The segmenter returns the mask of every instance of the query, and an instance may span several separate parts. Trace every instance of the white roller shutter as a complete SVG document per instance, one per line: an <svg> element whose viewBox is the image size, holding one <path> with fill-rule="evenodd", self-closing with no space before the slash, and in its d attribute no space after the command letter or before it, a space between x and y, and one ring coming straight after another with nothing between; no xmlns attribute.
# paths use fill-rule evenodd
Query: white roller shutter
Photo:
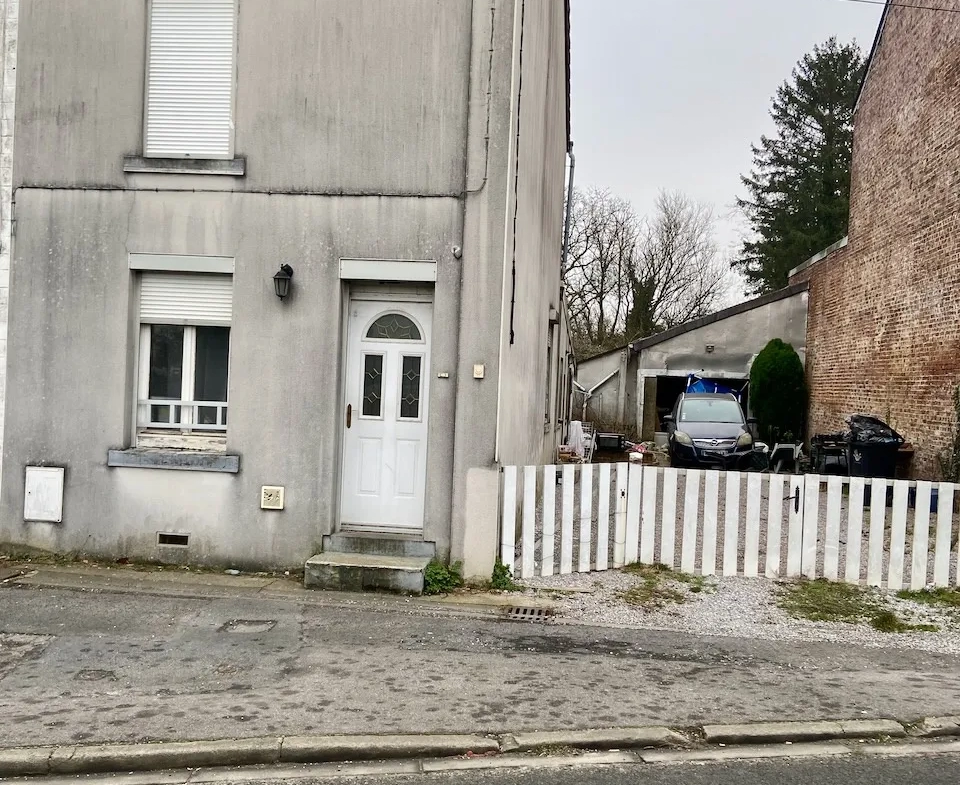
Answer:
<svg viewBox="0 0 960 785"><path fill-rule="evenodd" d="M145 157L170 158L226 159L233 157L233 98L237 0L151 0L144 153Z"/></svg>
<svg viewBox="0 0 960 785"><path fill-rule="evenodd" d="M140 307L140 323L173 324L230 325L232 313L232 275L220 275L162 273L143 272L141 276Z"/></svg>

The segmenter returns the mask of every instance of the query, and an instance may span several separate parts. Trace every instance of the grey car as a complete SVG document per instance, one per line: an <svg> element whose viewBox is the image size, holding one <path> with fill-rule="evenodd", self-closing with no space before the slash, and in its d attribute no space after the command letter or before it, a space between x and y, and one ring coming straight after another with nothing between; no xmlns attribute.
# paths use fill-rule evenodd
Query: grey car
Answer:
<svg viewBox="0 0 960 785"><path fill-rule="evenodd" d="M668 436L669 454L674 467L717 468L736 470L744 470L750 467L754 448L754 441L750 427L753 421L748 421L737 399L732 394L683 393L678 399L671 415L664 418Z"/></svg>

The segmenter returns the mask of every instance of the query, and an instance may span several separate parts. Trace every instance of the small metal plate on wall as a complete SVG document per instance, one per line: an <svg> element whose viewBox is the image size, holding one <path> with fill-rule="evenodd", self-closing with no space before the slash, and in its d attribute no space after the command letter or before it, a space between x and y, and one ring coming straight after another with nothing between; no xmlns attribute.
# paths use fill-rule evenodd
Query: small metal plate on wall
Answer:
<svg viewBox="0 0 960 785"><path fill-rule="evenodd" d="M261 493L260 508L266 510L283 510L285 505L285 490L283 486L262 486Z"/></svg>

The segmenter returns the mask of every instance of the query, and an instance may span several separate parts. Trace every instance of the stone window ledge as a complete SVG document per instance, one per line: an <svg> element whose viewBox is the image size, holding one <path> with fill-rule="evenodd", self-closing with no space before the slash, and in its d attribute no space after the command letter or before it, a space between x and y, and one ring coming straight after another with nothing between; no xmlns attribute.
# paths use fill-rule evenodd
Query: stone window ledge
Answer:
<svg viewBox="0 0 960 785"><path fill-rule="evenodd" d="M209 174L241 177L245 174L245 158L235 158L231 160L201 159L183 159L147 158L140 156L125 156L123 160L123 171L127 173Z"/></svg>
<svg viewBox="0 0 960 785"><path fill-rule="evenodd" d="M239 472L239 462L240 456L213 452L132 448L123 450L108 450L107 465L113 467L177 470L230 473L235 474Z"/></svg>

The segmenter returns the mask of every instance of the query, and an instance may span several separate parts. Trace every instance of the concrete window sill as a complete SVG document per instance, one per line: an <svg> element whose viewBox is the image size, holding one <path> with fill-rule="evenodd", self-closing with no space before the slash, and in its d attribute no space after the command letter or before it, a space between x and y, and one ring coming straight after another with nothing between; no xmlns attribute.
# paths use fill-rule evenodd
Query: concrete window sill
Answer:
<svg viewBox="0 0 960 785"><path fill-rule="evenodd" d="M231 160L174 159L148 158L140 156L125 156L123 162L124 173L159 173L182 174L208 174L240 177L245 174L245 158L235 158Z"/></svg>
<svg viewBox="0 0 960 785"><path fill-rule="evenodd" d="M178 470L229 473L239 473L239 456L220 453L153 449L140 449L134 448L123 450L109 450L107 461L108 467Z"/></svg>

